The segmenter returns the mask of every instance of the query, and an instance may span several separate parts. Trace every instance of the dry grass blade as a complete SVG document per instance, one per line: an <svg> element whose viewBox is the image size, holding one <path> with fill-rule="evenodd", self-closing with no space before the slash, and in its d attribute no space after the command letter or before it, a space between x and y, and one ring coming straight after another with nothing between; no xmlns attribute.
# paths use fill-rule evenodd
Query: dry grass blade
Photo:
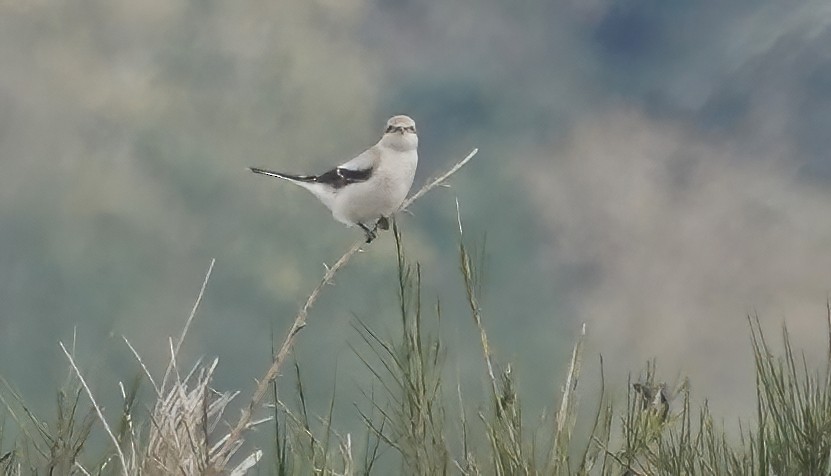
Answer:
<svg viewBox="0 0 831 476"><path fill-rule="evenodd" d="M228 439L228 435L217 434L216 429L228 405L239 392L218 392L209 386L218 364L217 358L205 365L200 358L188 373L180 374L177 362L179 351L202 300L215 263L213 259L201 285L199 293L178 340L170 339L170 359L159 387L137 351L125 338L125 342L141 366L142 371L152 384L156 395L156 401L149 415L149 427L146 439L140 439L127 411L125 433L131 438L129 442L132 451L127 461L127 474L202 474L214 465L217 453ZM259 461L263 452L257 451L246 457L237 467L230 470L232 474L242 474ZM134 399L135 392L126 393L122 387L122 395L126 402ZM229 448L231 456L238 450L239 444ZM249 423L252 426L263 422Z"/></svg>
<svg viewBox="0 0 831 476"><path fill-rule="evenodd" d="M220 444L209 445L209 436L213 434L227 406L239 392L218 393L209 387L218 362L216 358L209 366L198 362L185 379L174 381L165 395L156 402L151 417L152 424L150 429L145 456L139 466L145 474L200 474L210 466ZM259 456L255 453L248 457L247 461L258 460Z"/></svg>
<svg viewBox="0 0 831 476"><path fill-rule="evenodd" d="M576 417L576 398L574 394L579 379L581 364L583 343L586 332L585 322L581 328L581 332L573 350L559 411L556 416L556 425L548 465L549 474L561 473L563 469L568 469L569 444Z"/></svg>
<svg viewBox="0 0 831 476"><path fill-rule="evenodd" d="M487 430L487 434L494 457L493 461L498 473L512 474L518 472L528 472L523 454L521 428L521 406L515 391L510 365L497 376L494 363L494 358L483 322L478 293L482 280L482 266L472 256L465 243L464 232L459 204L457 199L456 206L459 235L459 250L460 270L471 315L478 330L489 381L495 418L492 423L482 412L478 413Z"/></svg>
<svg viewBox="0 0 831 476"><path fill-rule="evenodd" d="M85 391L93 406L104 428L111 440L116 450L121 467L122 473L126 476L128 475L128 468L125 456L121 450L120 444L110 428L106 420L100 407L97 403L79 368L77 366L72 356L61 341L59 344L69 361L71 366Z"/></svg>
<svg viewBox="0 0 831 476"><path fill-rule="evenodd" d="M196 300L194 304L180 336L175 345L173 352L173 356L167 368L162 380L161 389L165 388L168 379L175 363L175 359L178 355L181 345L185 338L189 329L191 323L199 307L216 261L215 259L212 259Z"/></svg>
<svg viewBox="0 0 831 476"><path fill-rule="evenodd" d="M281 368L293 347L297 335L305 326L309 310L316 301L323 288L332 281L335 274L350 261L353 255L359 251L365 244L362 238L354 244L335 264L328 268L321 281L308 297L306 302L296 316L294 321L272 364L259 381L250 402L243 410L240 418L234 427L224 445L219 451L217 463L212 469L216 473L220 472L228 465L232 448L239 443L253 417L253 413L260 404L267 393L271 384L277 377ZM479 150L475 148L462 160L445 173L430 181L409 198L402 204L401 209L406 209L419 198L449 178L471 160Z"/></svg>

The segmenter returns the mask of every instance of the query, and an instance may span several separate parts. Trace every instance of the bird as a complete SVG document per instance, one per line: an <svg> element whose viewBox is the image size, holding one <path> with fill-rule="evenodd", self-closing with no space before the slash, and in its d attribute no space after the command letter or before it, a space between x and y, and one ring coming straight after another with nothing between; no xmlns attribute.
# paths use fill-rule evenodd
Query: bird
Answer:
<svg viewBox="0 0 831 476"><path fill-rule="evenodd" d="M418 140L415 121L407 115L395 115L388 120L382 137L376 144L352 159L320 175L293 175L256 167L249 167L250 172L283 179L306 189L318 198L332 213L334 219L350 227L358 225L366 235L366 243L372 242L377 236L377 228L388 230L390 216L400 208L412 185L418 162Z"/></svg>

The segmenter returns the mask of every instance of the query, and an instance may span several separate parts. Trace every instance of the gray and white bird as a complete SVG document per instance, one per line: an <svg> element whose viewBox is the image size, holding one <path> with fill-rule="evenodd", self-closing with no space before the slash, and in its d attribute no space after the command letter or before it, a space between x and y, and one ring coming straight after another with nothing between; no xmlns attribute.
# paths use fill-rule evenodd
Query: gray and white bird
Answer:
<svg viewBox="0 0 831 476"><path fill-rule="evenodd" d="M384 134L377 143L356 157L331 170L319 175L292 175L254 167L248 168L254 173L281 178L309 190L332 212L334 218L350 227L356 225L360 226L366 234L367 244L375 238L377 228L388 229L390 216L400 208L412 185L418 161L417 151L418 139L414 120L404 115L398 115L388 119Z"/></svg>

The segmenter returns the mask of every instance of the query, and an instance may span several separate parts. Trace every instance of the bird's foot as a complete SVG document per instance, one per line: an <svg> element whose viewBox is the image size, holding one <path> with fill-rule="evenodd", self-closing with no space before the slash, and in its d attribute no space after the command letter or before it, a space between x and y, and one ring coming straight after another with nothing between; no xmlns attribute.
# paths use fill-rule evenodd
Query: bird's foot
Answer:
<svg viewBox="0 0 831 476"><path fill-rule="evenodd" d="M389 218L387 217L382 216L377 222L376 224L376 228L379 228L383 230L388 230L390 226Z"/></svg>
<svg viewBox="0 0 831 476"><path fill-rule="evenodd" d="M375 229L371 229L362 223L358 223L358 225L362 228L366 235L366 243L371 243L377 236Z"/></svg>

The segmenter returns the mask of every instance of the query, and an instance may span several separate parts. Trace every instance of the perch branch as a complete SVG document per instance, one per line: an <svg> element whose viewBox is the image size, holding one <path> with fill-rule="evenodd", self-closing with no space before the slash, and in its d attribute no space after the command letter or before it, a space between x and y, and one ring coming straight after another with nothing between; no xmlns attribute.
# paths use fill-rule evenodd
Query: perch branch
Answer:
<svg viewBox="0 0 831 476"><path fill-rule="evenodd" d="M365 243L362 237L333 265L327 269L321 281L308 297L306 302L297 315L285 339L273 360L272 364L259 381L249 404L243 409L241 417L228 436L223 446L217 453L213 465L216 475L226 467L233 452L232 450L238 443L249 426L254 412L268 391L270 385L277 377L281 367L293 348L297 335L305 326L309 310L316 301L323 288L332 281L335 274L348 263L352 256L360 250ZM472 159L479 150L474 148L465 158L454 165L451 169L427 183L401 205L401 209L405 209L422 196L449 178Z"/></svg>

